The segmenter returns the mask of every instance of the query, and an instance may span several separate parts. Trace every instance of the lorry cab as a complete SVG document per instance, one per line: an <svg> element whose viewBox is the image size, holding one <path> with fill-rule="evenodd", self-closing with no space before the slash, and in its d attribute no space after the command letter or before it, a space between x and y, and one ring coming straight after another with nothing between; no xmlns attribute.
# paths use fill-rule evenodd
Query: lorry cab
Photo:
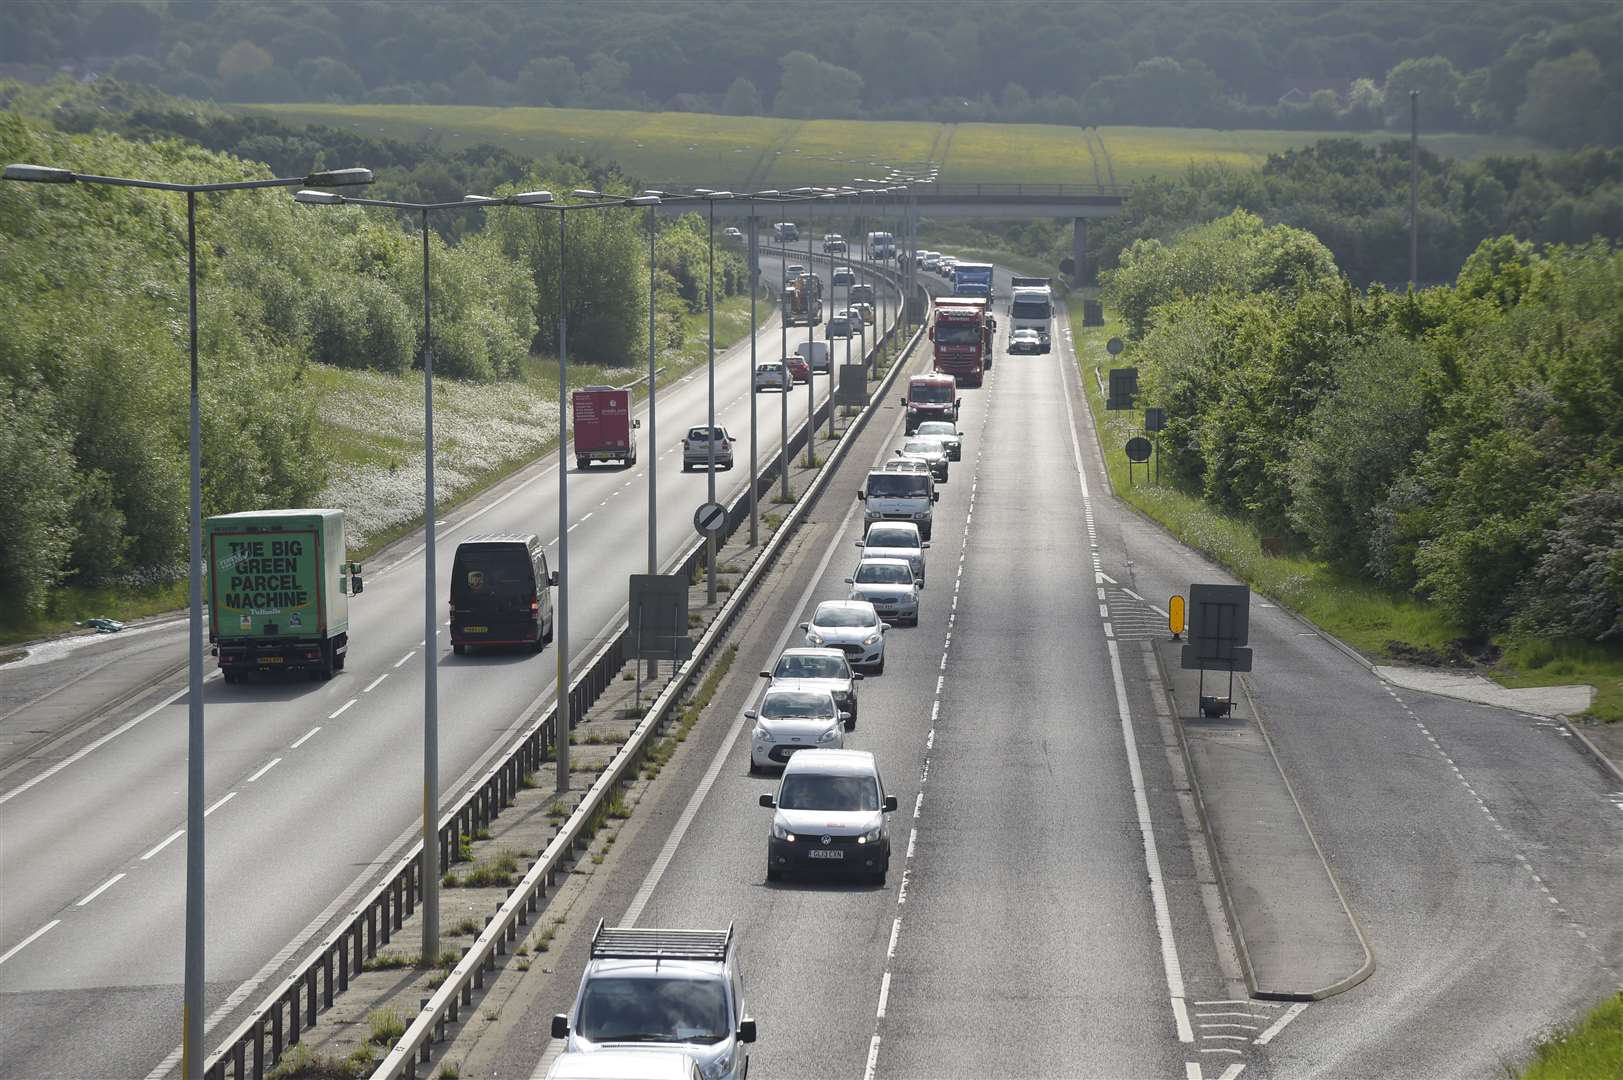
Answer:
<svg viewBox="0 0 1623 1080"><path fill-rule="evenodd" d="M545 549L536 535L488 534L468 538L458 546L453 563L450 590L450 632L454 654L463 655L472 646L524 646L537 653L553 639L554 623L550 588L557 583L557 576L549 571Z"/></svg>
<svg viewBox="0 0 1623 1080"><path fill-rule="evenodd" d="M952 375L935 372L910 377L906 396L900 400L906 411L906 433L912 435L920 423L935 420L956 422L962 399L958 397L956 380Z"/></svg>
<svg viewBox="0 0 1623 1080"><path fill-rule="evenodd" d="M933 506L940 498L928 470L917 472L892 471L881 469L869 473L858 497L864 504L864 527L883 521L902 521L915 523L923 540L930 540L933 523Z"/></svg>

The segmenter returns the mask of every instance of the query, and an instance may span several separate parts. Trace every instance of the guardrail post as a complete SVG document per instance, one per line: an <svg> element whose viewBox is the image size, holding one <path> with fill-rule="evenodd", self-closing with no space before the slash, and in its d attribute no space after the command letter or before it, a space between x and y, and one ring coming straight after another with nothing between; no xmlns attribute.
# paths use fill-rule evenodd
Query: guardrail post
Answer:
<svg viewBox="0 0 1623 1080"><path fill-rule="evenodd" d="M300 984L295 982L290 989L288 1001L289 1007L289 1046L296 1045L300 1042L300 1031L302 1017L299 1006L299 998Z"/></svg>
<svg viewBox="0 0 1623 1080"><path fill-rule="evenodd" d="M334 1000L334 972L332 951L328 949L322 956L323 986L322 1000L324 1008L331 1008Z"/></svg>
<svg viewBox="0 0 1623 1080"><path fill-rule="evenodd" d="M380 925L381 943L386 946L391 942L393 926L393 917L391 913L396 906L395 899L395 882L391 882L389 887L383 890L379 895L379 904L381 908L381 918Z"/></svg>
<svg viewBox="0 0 1623 1080"><path fill-rule="evenodd" d="M348 934L340 935L337 945L339 954L338 975L338 991L341 993L348 990L349 972L349 941Z"/></svg>
<svg viewBox="0 0 1623 1080"><path fill-rule="evenodd" d="M369 905L366 912L366 958L371 959L376 958L378 933L377 907Z"/></svg>
<svg viewBox="0 0 1623 1080"><path fill-rule="evenodd" d="M350 929L354 939L354 975L359 976L364 971L364 960L362 951L363 943L363 922L357 918Z"/></svg>
<svg viewBox="0 0 1623 1080"><path fill-rule="evenodd" d="M265 1073L264 1034L262 1022L256 1022L253 1031L253 1080L263 1080Z"/></svg>
<svg viewBox="0 0 1623 1080"><path fill-rule="evenodd" d="M315 968L311 967L305 975L306 1027L312 1028L316 1027L318 1014L317 1001L317 973Z"/></svg>
<svg viewBox="0 0 1623 1080"><path fill-rule="evenodd" d="M284 1046L284 1038L282 1012L279 1001L271 1012L271 1047L272 1063L281 1062Z"/></svg>
<svg viewBox="0 0 1623 1080"><path fill-rule="evenodd" d="M246 1080L246 1044L240 1040L233 1045L231 1057L234 1072L235 1080Z"/></svg>

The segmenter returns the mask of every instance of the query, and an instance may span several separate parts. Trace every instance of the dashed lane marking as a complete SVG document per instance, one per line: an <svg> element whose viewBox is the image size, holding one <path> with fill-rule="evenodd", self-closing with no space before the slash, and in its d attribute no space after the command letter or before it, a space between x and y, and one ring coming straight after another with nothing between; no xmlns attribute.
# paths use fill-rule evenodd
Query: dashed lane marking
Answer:
<svg viewBox="0 0 1623 1080"><path fill-rule="evenodd" d="M297 749L305 742L314 736L321 728L318 726L313 728L290 745L292 749ZM340 713L354 703L353 700L339 710ZM337 713L332 715L336 718Z"/></svg>
<svg viewBox="0 0 1623 1080"><path fill-rule="evenodd" d="M75 906L83 907L89 904L119 881L126 877L126 873L121 872L116 874L86 895L83 899L79 900Z"/></svg>
<svg viewBox="0 0 1623 1080"><path fill-rule="evenodd" d="M58 919L49 922L3 954L0 954L0 964L3 964L59 924L62 920Z"/></svg>
<svg viewBox="0 0 1623 1080"><path fill-rule="evenodd" d="M284 759L279 757L273 759L248 778L247 783L254 783L262 777Z"/></svg>

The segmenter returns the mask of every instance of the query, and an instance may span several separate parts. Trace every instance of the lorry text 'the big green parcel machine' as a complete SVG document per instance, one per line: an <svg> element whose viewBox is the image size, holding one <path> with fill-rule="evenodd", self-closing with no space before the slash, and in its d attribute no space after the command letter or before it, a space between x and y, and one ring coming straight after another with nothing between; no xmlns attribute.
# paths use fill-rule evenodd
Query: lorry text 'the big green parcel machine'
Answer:
<svg viewBox="0 0 1623 1080"><path fill-rule="evenodd" d="M346 562L343 511L334 509L291 509L244 512L210 517L203 523L210 639L225 682L240 682L247 671L296 670L311 671L324 680L344 668L348 642L348 597L362 592L361 566Z"/></svg>

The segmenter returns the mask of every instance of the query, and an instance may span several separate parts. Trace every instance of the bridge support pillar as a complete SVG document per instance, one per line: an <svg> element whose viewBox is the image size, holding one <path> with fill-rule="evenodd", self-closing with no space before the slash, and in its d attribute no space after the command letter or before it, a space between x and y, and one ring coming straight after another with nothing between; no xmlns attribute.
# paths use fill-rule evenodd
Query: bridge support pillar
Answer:
<svg viewBox="0 0 1623 1080"><path fill-rule="evenodd" d="M1075 268L1072 280L1078 285L1097 285L1096 276L1088 260L1086 243L1087 231L1087 219L1079 217L1074 219L1073 259Z"/></svg>

